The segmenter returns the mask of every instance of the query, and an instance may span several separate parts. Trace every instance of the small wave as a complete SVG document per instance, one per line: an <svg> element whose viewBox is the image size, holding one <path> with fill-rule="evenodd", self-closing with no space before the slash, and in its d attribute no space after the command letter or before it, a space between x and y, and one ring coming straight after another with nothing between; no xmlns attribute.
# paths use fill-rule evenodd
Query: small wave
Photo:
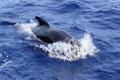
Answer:
<svg viewBox="0 0 120 80"><path fill-rule="evenodd" d="M61 13L74 12L75 10L79 10L83 9L85 5L82 4L78 2L72 1L70 2L69 2L62 4L57 7L57 11ZM82 5L84 6L81 6Z"/></svg>
<svg viewBox="0 0 120 80"><path fill-rule="evenodd" d="M4 52L5 53L0 53L0 61L7 61L8 57L8 55Z"/></svg>
<svg viewBox="0 0 120 80"><path fill-rule="evenodd" d="M68 29L71 35L72 34L74 36L76 37L74 38L81 38L85 35L83 34L87 32L83 29L78 27L79 26L81 26L79 25L77 26L73 26L69 28L71 29Z"/></svg>
<svg viewBox="0 0 120 80"><path fill-rule="evenodd" d="M11 62L8 58L8 55L4 52L5 53L0 53L0 68L2 68L6 66L7 64Z"/></svg>
<svg viewBox="0 0 120 80"><path fill-rule="evenodd" d="M115 22L112 22L115 21L114 19L112 19L110 20L110 19L107 19L103 21L97 20L96 21L94 20L93 21L89 21L94 24L101 25L99 27L98 26L96 28L101 29L101 30L120 30L118 28L119 25L118 25L117 24L115 25ZM119 22L117 22L117 20L116 20L116 23L118 23L119 24ZM111 24L114 24L115 26L113 26ZM112 23L110 24L110 23ZM118 20L119 21L119 20Z"/></svg>

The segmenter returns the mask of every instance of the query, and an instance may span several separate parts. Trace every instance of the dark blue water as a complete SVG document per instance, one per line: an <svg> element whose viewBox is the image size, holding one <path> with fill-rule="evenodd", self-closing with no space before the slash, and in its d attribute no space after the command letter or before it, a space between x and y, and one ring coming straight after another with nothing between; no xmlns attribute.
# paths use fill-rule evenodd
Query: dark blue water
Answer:
<svg viewBox="0 0 120 80"><path fill-rule="evenodd" d="M0 5L0 80L120 80L120 76L119 78L120 72L120 0L1 0ZM13 26L14 25L7 25L1 22L3 21L7 21L20 23L24 23L29 22L29 19L34 19L35 15L43 17L48 23L56 28L64 30L72 35L77 38L80 32L82 31L86 31L92 35L93 41L95 45L100 51L94 56L88 56L84 59L80 59L72 61L64 61L60 59L52 58L44 54L47 54L39 48L32 46L28 45L31 44L39 44L41 43L37 40L31 39L32 40L24 39L26 35L22 34L18 31L18 28Z"/></svg>

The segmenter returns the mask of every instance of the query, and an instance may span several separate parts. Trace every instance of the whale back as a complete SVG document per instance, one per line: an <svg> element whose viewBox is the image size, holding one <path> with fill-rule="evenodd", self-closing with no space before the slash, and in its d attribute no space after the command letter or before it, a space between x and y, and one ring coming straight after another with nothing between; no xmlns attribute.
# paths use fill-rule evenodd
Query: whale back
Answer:
<svg viewBox="0 0 120 80"><path fill-rule="evenodd" d="M61 30L50 27L48 23L44 20L41 18L37 16L35 18L39 23L40 24L32 29L34 34L35 34L37 38L41 39L42 41L47 43L51 43L59 41L63 41L68 42L72 39L72 36L65 32Z"/></svg>

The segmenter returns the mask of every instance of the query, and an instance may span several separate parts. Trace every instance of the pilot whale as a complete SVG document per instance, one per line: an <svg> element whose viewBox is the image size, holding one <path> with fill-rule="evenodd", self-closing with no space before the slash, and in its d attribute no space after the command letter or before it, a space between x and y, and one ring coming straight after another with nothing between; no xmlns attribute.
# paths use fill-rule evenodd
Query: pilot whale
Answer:
<svg viewBox="0 0 120 80"><path fill-rule="evenodd" d="M70 42L68 41L72 40L72 36L65 32L61 30L53 28L43 19L41 17L35 16L35 18L38 22L38 25L32 29L33 32L36 36L38 38L44 42L49 43L51 43L61 41Z"/></svg>
<svg viewBox="0 0 120 80"><path fill-rule="evenodd" d="M35 20L36 19L38 23L37 26L36 26L32 28L32 32L34 33L36 37L44 42L48 43L52 43L60 41L70 43L73 45L75 44L80 45L78 41L74 39L71 35L62 30L57 29L52 27L43 19L41 17L35 16ZM7 25L16 25L16 23L14 22L4 21L0 21L0 24Z"/></svg>

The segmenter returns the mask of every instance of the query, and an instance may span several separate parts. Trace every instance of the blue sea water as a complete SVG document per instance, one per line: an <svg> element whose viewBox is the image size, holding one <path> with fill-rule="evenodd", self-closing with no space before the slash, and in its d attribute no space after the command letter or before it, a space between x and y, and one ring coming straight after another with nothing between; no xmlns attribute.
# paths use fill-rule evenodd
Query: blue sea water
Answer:
<svg viewBox="0 0 120 80"><path fill-rule="evenodd" d="M120 80L120 25L120 0L1 0L0 5L0 80ZM23 30L19 30L17 26L12 25L8 25L5 23L3 23L3 21L14 22L24 24L22 27L23 28L27 31L30 32L26 27L26 25L31 26L29 23L31 19L33 21L35 16L40 16L46 20L50 25L54 27L65 31L69 33L77 39L83 37L85 31L86 32L90 34L92 38L92 40L94 44L99 50L99 52L93 54L96 54L93 56L86 55L86 58L80 58L76 60L71 61L67 60L63 60L59 58L56 58L48 56L47 53L38 47L31 45L34 44L42 44L41 42L33 38L28 39L27 35L21 32L25 31Z"/></svg>

